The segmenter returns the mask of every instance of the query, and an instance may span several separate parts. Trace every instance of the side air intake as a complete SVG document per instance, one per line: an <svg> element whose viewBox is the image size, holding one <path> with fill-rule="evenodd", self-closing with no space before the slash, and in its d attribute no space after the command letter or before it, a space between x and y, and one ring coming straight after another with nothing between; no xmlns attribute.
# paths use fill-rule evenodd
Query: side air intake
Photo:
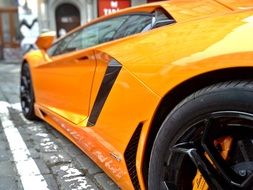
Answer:
<svg viewBox="0 0 253 190"><path fill-rule="evenodd" d="M128 145L124 154L128 171L133 185L136 190L140 190L140 186L137 174L136 165L136 157L138 145L139 140L143 124L141 123L140 123L134 133Z"/></svg>

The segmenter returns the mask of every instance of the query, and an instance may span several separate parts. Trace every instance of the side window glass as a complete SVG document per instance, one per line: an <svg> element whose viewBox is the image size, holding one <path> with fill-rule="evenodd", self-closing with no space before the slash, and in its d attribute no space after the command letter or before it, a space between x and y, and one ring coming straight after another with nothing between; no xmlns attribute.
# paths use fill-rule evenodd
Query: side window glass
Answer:
<svg viewBox="0 0 253 190"><path fill-rule="evenodd" d="M66 52L66 47L67 45L71 40L72 39L78 34L76 33L72 33L61 40L59 41L51 47L49 48L47 52L49 56L52 56L61 54Z"/></svg>
<svg viewBox="0 0 253 190"><path fill-rule="evenodd" d="M65 47L64 45L65 51L66 52L70 52L72 51L84 49L93 46L112 40L114 36L118 29L121 25L128 17L129 16L122 16L100 22L89 26L83 29L73 38L69 42Z"/></svg>
<svg viewBox="0 0 253 190"><path fill-rule="evenodd" d="M83 49L103 43L138 33L148 30L152 29L152 22L154 19L154 15L150 13L140 13L138 14L132 14L120 16L99 22L92 25L86 27L78 31L67 36L58 42L48 49L48 55L50 56L57 55L65 53Z"/></svg>
<svg viewBox="0 0 253 190"><path fill-rule="evenodd" d="M105 22L98 23L99 33L99 44L102 43L107 42L113 40L113 37L116 33L122 24L127 20L129 16L120 16L118 17L104 21Z"/></svg>
<svg viewBox="0 0 253 190"><path fill-rule="evenodd" d="M80 31L69 43L66 48L68 52L76 50L78 50L90 47L95 45L98 44L98 28L96 24L87 27Z"/></svg>
<svg viewBox="0 0 253 190"><path fill-rule="evenodd" d="M118 39L121 38L138 33L142 32L143 31L149 30L152 26L152 14L139 14L137 15L130 15L127 21L122 25L117 33L114 37L114 39Z"/></svg>
<svg viewBox="0 0 253 190"><path fill-rule="evenodd" d="M55 43L57 44L53 44L47 51L47 54L50 56L54 55L54 53L56 50L59 44L60 43Z"/></svg>

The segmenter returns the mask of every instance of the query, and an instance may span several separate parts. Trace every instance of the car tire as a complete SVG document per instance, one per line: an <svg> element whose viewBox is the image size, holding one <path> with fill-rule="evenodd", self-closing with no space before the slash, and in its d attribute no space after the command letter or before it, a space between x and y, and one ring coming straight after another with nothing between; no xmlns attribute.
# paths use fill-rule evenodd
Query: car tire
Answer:
<svg viewBox="0 0 253 190"><path fill-rule="evenodd" d="M35 116L34 106L35 100L32 82L31 74L29 66L27 63L24 63L21 68L20 83L20 100L21 104L22 112L25 118L29 120L36 120L38 119L36 115Z"/></svg>
<svg viewBox="0 0 253 190"><path fill-rule="evenodd" d="M187 97L174 108L165 119L158 132L152 147L149 165L148 180L148 189L152 190L175 189L193 189L193 180L198 172L201 168L209 171L202 171L201 173L210 189L237 189L237 186L231 182L239 184L243 183L250 176L241 176L240 171L248 171L248 173L253 173L253 147L252 143L253 135L253 81L229 81L212 85L198 91ZM234 140L229 151L229 158L222 158L220 152L214 143L216 139L224 138L229 136ZM249 142L244 151L248 157L246 162L238 142ZM243 188L250 190L253 186L252 178ZM229 180L224 178L227 173ZM205 172L210 172L208 177ZM200 163L206 163L206 165L201 165ZM197 161L197 157L202 159ZM206 153L210 159L207 159Z"/></svg>

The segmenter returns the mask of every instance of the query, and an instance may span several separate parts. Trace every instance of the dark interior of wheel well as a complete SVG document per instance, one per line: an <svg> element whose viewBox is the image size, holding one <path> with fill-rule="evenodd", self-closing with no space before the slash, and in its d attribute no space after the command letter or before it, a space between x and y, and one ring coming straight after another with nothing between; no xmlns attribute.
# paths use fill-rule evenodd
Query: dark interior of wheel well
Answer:
<svg viewBox="0 0 253 190"><path fill-rule="evenodd" d="M159 129L167 115L171 112L174 107L185 98L191 94L205 87L221 82L233 80L244 80L253 79L253 67L242 67L238 68L231 68L219 70L214 71L202 74L192 78L180 84L173 89L164 96L157 109L152 122L151 127L148 138L145 153L145 157L143 166L142 170L145 178L146 187L147 187L148 175L148 168L150 155L154 140Z"/></svg>

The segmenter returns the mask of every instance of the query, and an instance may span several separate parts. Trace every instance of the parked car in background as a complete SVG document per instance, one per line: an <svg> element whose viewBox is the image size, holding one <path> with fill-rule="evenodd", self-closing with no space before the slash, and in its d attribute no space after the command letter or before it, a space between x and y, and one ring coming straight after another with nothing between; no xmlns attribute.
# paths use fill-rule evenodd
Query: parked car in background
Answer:
<svg viewBox="0 0 253 190"><path fill-rule="evenodd" d="M31 120L39 118L46 121L66 136L95 162L123 189L196 189L200 190L211 189L251 189L253 185L253 49L253 2L249 0L240 1L232 0L171 0L122 10L117 13L97 19L72 31L54 43L54 33L43 33L36 42L39 49L24 55L21 72L20 95L24 117Z"/></svg>

